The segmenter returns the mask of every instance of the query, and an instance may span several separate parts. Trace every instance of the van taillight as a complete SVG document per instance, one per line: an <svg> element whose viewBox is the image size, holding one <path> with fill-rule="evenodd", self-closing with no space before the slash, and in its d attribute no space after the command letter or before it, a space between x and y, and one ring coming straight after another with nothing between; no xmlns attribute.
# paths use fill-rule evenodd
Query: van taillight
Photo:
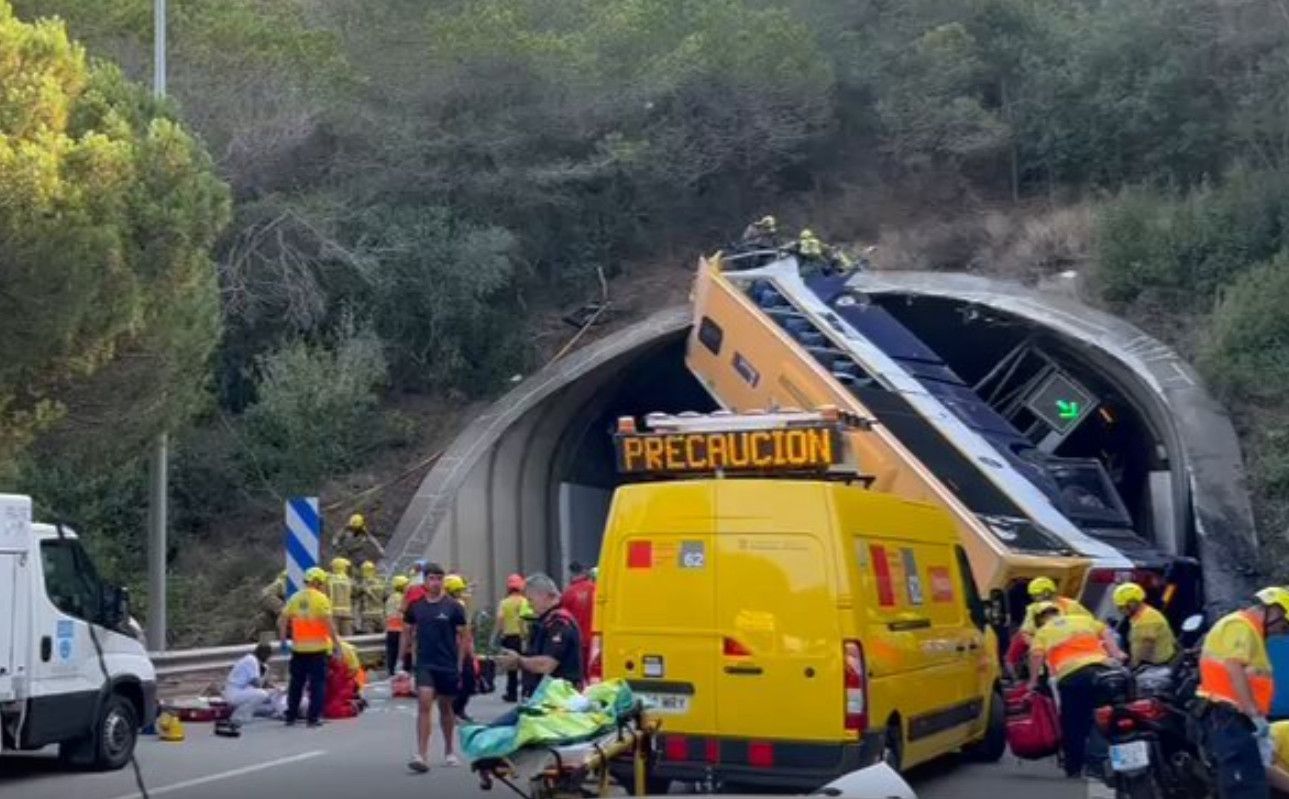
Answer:
<svg viewBox="0 0 1289 799"><path fill-rule="evenodd" d="M600 683L603 679L602 646L602 635L599 633L592 634L589 656L589 662L587 665L587 679L589 683Z"/></svg>
<svg viewBox="0 0 1289 799"><path fill-rule="evenodd" d="M868 729L868 706L866 694L866 671L862 644L855 640L843 641L844 668L845 729L861 734Z"/></svg>

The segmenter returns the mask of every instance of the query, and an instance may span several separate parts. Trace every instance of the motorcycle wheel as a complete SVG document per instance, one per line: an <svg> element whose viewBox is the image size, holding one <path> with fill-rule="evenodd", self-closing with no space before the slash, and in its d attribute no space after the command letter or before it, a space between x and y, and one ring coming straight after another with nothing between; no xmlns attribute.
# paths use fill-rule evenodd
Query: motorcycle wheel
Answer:
<svg viewBox="0 0 1289 799"><path fill-rule="evenodd" d="M1158 788L1151 772L1141 774L1133 775L1118 775L1115 785L1115 799L1161 799L1162 795Z"/></svg>

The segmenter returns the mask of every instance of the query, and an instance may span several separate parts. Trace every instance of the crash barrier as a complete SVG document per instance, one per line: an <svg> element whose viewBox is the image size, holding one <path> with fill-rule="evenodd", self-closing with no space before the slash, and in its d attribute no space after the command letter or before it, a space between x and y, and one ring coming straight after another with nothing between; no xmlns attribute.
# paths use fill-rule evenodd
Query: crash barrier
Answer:
<svg viewBox="0 0 1289 799"><path fill-rule="evenodd" d="M160 652L150 652L149 656L154 665L158 677L169 677L230 668L239 658L253 651L255 644L240 645ZM353 645L364 659L377 655L383 656L385 644L385 634L354 635L344 639ZM283 653L279 642L274 642L274 654L270 663L285 663L289 657Z"/></svg>

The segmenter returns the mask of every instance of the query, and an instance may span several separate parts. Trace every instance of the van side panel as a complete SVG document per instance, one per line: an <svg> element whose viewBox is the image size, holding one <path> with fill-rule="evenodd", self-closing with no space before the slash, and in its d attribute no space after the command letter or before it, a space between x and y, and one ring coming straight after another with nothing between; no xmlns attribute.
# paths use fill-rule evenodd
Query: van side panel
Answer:
<svg viewBox="0 0 1289 799"><path fill-rule="evenodd" d="M849 538L857 588L856 611L864 630L863 639L870 681L870 725L881 728L897 717L904 743L904 763L910 765L945 753L963 744L975 733L983 710L979 694L978 656L984 645L983 632L975 628L968 614L953 546L956 542L944 515L914 503L848 503L843 496L842 504L859 523L842 522L857 534Z"/></svg>

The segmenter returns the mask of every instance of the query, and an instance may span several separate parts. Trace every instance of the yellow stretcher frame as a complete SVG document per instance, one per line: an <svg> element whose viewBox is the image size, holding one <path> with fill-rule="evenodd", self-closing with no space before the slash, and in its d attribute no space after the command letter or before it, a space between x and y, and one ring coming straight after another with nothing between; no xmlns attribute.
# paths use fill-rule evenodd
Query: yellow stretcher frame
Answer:
<svg viewBox="0 0 1289 799"><path fill-rule="evenodd" d="M471 764L471 769L479 775L481 790L490 791L498 781L523 799L583 799L587 797L608 797L613 783L610 771L610 763L630 757L634 795L645 795L648 774L654 761L655 740L661 721L638 708L616 728L586 743L526 748L520 752L542 752L550 757L536 771L527 771L511 757L481 759ZM578 759L569 758L568 754L575 751L585 756Z"/></svg>

